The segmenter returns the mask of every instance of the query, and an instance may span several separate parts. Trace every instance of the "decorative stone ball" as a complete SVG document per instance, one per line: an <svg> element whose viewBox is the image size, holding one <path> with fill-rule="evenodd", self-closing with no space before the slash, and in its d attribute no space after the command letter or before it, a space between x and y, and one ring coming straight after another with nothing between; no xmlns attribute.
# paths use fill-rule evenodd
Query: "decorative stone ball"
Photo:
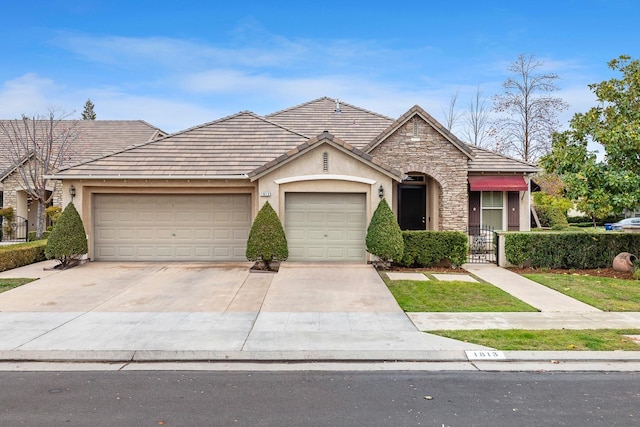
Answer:
<svg viewBox="0 0 640 427"><path fill-rule="evenodd" d="M624 272L633 272L633 263L637 260L636 256L627 252L622 252L614 258L612 266L615 271Z"/></svg>

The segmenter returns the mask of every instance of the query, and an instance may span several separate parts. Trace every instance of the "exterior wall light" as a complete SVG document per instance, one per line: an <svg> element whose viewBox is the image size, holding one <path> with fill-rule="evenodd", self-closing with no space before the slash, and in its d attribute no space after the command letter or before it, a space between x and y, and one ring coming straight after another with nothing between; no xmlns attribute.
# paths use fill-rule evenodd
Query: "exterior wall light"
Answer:
<svg viewBox="0 0 640 427"><path fill-rule="evenodd" d="M69 188L69 193L72 199L76 196L76 190L73 184Z"/></svg>
<svg viewBox="0 0 640 427"><path fill-rule="evenodd" d="M378 194L380 199L382 199L384 196L384 188L381 184L378 189Z"/></svg>

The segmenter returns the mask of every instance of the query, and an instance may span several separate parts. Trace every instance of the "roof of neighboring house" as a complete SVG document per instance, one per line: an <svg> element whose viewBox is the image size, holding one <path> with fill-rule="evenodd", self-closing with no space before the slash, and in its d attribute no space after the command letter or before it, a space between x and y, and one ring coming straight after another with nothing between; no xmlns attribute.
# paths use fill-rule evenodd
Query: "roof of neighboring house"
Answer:
<svg viewBox="0 0 640 427"><path fill-rule="evenodd" d="M89 162L62 169L56 176L67 176L116 177L131 176L187 178L218 177L246 177L247 173L273 160L280 155L307 141L309 138L250 112L241 112L234 115L201 125Z"/></svg>
<svg viewBox="0 0 640 427"><path fill-rule="evenodd" d="M468 169L469 173L479 173L484 172L495 173L502 172L525 173L535 173L542 170L536 166L492 151L487 149L468 144L467 145L472 151L474 155L473 159L468 162Z"/></svg>
<svg viewBox="0 0 640 427"><path fill-rule="evenodd" d="M165 135L163 131L141 120L63 120L58 122L58 126L72 128L78 134L70 145L62 164L63 166L67 166L107 155L138 144L150 141ZM7 148L0 144L0 181L7 177L16 167L8 154L3 150ZM14 120L0 120L0 124L8 127L17 122ZM21 126L23 121L18 120L17 124ZM0 141L4 133L0 132Z"/></svg>
<svg viewBox="0 0 640 427"><path fill-rule="evenodd" d="M328 132L323 133L313 138L271 161L248 173L252 181L281 166L294 159L310 148L323 143L327 143L356 158L364 162L371 164L377 169L396 180L401 181L402 172L385 164L359 149L345 142Z"/></svg>
<svg viewBox="0 0 640 427"><path fill-rule="evenodd" d="M394 120L386 116L327 97L324 97L267 115L267 119L302 133L309 137L314 137L326 131L358 148L362 148L392 124Z"/></svg>

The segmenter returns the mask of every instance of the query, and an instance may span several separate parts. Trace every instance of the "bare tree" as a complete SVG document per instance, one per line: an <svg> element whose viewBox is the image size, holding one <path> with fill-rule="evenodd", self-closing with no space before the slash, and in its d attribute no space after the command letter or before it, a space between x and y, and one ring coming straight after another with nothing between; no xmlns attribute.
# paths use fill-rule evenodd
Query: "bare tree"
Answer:
<svg viewBox="0 0 640 427"><path fill-rule="evenodd" d="M488 137L487 132L487 127L489 119L489 111L486 105L486 98L483 97L480 86L478 86L475 94L470 100L467 111L463 115L465 127L462 130L463 137L470 143L477 146L487 148L487 141Z"/></svg>
<svg viewBox="0 0 640 427"><path fill-rule="evenodd" d="M451 96L448 108L446 111L443 107L444 123L445 127L451 132L460 117L460 112L456 109L456 105L458 96L457 90L456 93Z"/></svg>
<svg viewBox="0 0 640 427"><path fill-rule="evenodd" d="M558 89L556 82L558 76L554 73L537 73L538 69L544 64L533 55L521 54L510 66L508 70L514 75L502 83L503 93L493 97L493 111L502 115L492 123L492 132L497 138L501 152L517 157L527 162L535 162L540 157L550 151L552 134L559 129L558 115L569 106L560 98L549 95Z"/></svg>
<svg viewBox="0 0 640 427"><path fill-rule="evenodd" d="M37 205L36 236L41 239L45 226L45 215L44 210L47 204L51 202L59 181L45 178L61 166L68 159L73 141L79 136L74 121L64 121L65 115L57 117L55 110L50 110L48 116L35 116L30 118L24 115L21 119L5 121L0 121L0 149L8 158L20 186Z"/></svg>

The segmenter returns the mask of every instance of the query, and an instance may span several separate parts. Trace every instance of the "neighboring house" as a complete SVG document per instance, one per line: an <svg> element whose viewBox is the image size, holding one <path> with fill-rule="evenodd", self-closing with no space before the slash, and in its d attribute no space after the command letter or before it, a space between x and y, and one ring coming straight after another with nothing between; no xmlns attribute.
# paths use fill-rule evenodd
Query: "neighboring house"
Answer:
<svg viewBox="0 0 640 427"><path fill-rule="evenodd" d="M77 135L70 145L62 166L66 166L99 157L145 142L149 142L167 134L145 122L139 120L135 121L71 120L60 121L60 126L74 128ZM35 229L36 215L36 209L31 209L31 200L24 188L24 184L18 175L16 165L11 163L11 157L3 150L7 149L1 140L4 136L0 132L0 207L14 207L15 215L28 220L30 229ZM62 188L58 185L51 204L63 207ZM5 121L5 125L10 126L9 120ZM51 191L55 191L52 186Z"/></svg>
<svg viewBox="0 0 640 427"><path fill-rule="evenodd" d="M310 102L262 117L250 112L243 112L189 129L98 159L62 169L53 176L64 181L64 198L69 201L71 187L89 238L90 258L94 260L167 260L212 261L243 260L246 241L252 220L265 202L269 201L282 220L287 236L291 261L341 261L364 262L369 259L364 243L367 225L381 197L387 198L403 229L415 229L472 231L485 224L499 230L529 230L529 176L538 170L535 166L471 146L459 140L417 105L396 120L344 103L324 97Z"/></svg>

